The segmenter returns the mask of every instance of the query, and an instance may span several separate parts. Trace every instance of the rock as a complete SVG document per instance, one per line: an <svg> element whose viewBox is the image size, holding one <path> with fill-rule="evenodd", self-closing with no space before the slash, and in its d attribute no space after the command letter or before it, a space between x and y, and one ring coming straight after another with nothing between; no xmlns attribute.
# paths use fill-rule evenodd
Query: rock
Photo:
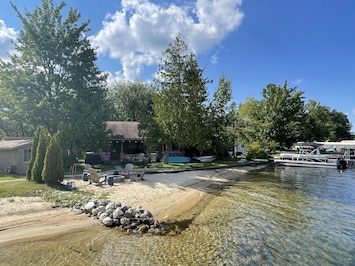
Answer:
<svg viewBox="0 0 355 266"><path fill-rule="evenodd" d="M101 199L97 201L98 206L106 206L108 203L109 202L105 199Z"/></svg>
<svg viewBox="0 0 355 266"><path fill-rule="evenodd" d="M106 212L106 210L105 206L100 206L97 208L99 213L100 212L103 213L101 212Z"/></svg>
<svg viewBox="0 0 355 266"><path fill-rule="evenodd" d="M111 202L106 205L106 210L108 210L113 209L113 210L117 208L115 207L117 207L115 202Z"/></svg>
<svg viewBox="0 0 355 266"><path fill-rule="evenodd" d="M83 211L85 213L91 213L91 212L95 207L96 206L94 202L89 202L84 206Z"/></svg>
<svg viewBox="0 0 355 266"><path fill-rule="evenodd" d="M129 225L131 221L130 220L129 218L123 217L120 219L120 224L124 226L125 226Z"/></svg>
<svg viewBox="0 0 355 266"><path fill-rule="evenodd" d="M106 213L101 213L99 217L100 222L103 222L104 218L108 217L108 214Z"/></svg>
<svg viewBox="0 0 355 266"><path fill-rule="evenodd" d="M122 218L124 216L124 212L119 208L117 208L113 213L113 218L115 219Z"/></svg>
<svg viewBox="0 0 355 266"><path fill-rule="evenodd" d="M144 233L148 231L149 230L149 226L145 224L143 224L137 227L137 232L140 233Z"/></svg>
<svg viewBox="0 0 355 266"><path fill-rule="evenodd" d="M103 218L102 222L101 220L102 224L104 224L106 226L112 226L113 225L113 221L110 217L106 217L104 218Z"/></svg>

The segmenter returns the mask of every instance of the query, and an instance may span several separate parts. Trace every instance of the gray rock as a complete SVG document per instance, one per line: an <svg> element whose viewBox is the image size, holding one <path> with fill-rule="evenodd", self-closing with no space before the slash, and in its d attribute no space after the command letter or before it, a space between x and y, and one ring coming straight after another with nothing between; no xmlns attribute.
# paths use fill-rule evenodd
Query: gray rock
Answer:
<svg viewBox="0 0 355 266"><path fill-rule="evenodd" d="M119 208L117 208L113 213L113 218L115 219L122 218L124 216L124 212Z"/></svg>
<svg viewBox="0 0 355 266"><path fill-rule="evenodd" d="M125 217L122 217L120 220L120 224L124 226L126 226L130 224L130 219Z"/></svg>
<svg viewBox="0 0 355 266"><path fill-rule="evenodd" d="M91 213L91 212L95 207L95 203L93 202L89 202L86 204L85 205L83 209L83 212L86 213Z"/></svg>
<svg viewBox="0 0 355 266"><path fill-rule="evenodd" d="M100 206L106 206L108 203L109 202L105 199L101 199L97 201L97 204Z"/></svg>
<svg viewBox="0 0 355 266"><path fill-rule="evenodd" d="M101 213L99 217L100 222L101 222L105 219L104 218L108 217L108 214L106 213Z"/></svg>
<svg viewBox="0 0 355 266"><path fill-rule="evenodd" d="M104 224L106 226L112 226L113 225L113 221L110 217L106 217L104 218L103 218L102 222L101 220L102 224Z"/></svg>
<svg viewBox="0 0 355 266"><path fill-rule="evenodd" d="M111 202L106 205L106 210L108 210L113 209L113 210L117 208L115 207L117 207L115 202Z"/></svg>

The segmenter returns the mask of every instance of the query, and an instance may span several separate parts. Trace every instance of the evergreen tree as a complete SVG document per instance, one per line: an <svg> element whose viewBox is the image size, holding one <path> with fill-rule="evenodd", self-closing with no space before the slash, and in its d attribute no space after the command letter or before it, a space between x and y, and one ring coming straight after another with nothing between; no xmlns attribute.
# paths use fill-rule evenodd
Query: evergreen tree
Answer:
<svg viewBox="0 0 355 266"><path fill-rule="evenodd" d="M42 127L38 127L35 132L32 144L31 149L30 157L26 173L26 178L28 181L32 181L33 179L32 174L32 170L34 163L36 159L36 154L39 141L39 139L42 129Z"/></svg>
<svg viewBox="0 0 355 266"><path fill-rule="evenodd" d="M35 159L31 174L33 181L37 183L42 183L43 181L42 174L47 145L48 145L48 133L41 129L40 133Z"/></svg>
<svg viewBox="0 0 355 266"><path fill-rule="evenodd" d="M44 160L44 165L42 175L44 180L46 184L58 184L63 181L64 177L64 172L62 156L62 152L61 148L58 134L57 134L52 137L48 146Z"/></svg>
<svg viewBox="0 0 355 266"><path fill-rule="evenodd" d="M199 68L198 64L195 58L194 54L188 52L188 48L179 34L173 43L171 43L163 54L156 81L158 90L153 96L153 105L155 120L167 138L165 143L176 144L182 148L195 148L199 150L204 150L210 148L211 143L208 139L208 126L206 122L207 110L206 104L208 97L206 85L209 81L203 77L203 70Z"/></svg>

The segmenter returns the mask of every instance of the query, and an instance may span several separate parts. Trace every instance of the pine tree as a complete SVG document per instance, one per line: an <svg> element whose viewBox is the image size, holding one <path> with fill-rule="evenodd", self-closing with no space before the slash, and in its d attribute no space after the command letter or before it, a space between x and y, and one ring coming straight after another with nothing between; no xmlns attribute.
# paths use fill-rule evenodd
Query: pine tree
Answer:
<svg viewBox="0 0 355 266"><path fill-rule="evenodd" d="M44 180L46 184L58 184L63 181L64 177L64 170L63 165L62 152L59 139L58 134L55 134L51 139L47 149L44 161L44 165L42 175Z"/></svg>
<svg viewBox="0 0 355 266"><path fill-rule="evenodd" d="M46 148L48 144L48 133L43 130L41 130L40 134L37 148L35 158L34 164L32 168L31 177L32 175L32 180L37 183L42 183L43 181L42 177L42 173L45 155L46 153Z"/></svg>
<svg viewBox="0 0 355 266"><path fill-rule="evenodd" d="M32 181L33 180L32 175L32 170L34 163L36 159L36 153L39 141L39 137L41 133L42 127L38 127L35 132L33 140L31 149L30 158L28 166L26 173L26 178L28 181Z"/></svg>

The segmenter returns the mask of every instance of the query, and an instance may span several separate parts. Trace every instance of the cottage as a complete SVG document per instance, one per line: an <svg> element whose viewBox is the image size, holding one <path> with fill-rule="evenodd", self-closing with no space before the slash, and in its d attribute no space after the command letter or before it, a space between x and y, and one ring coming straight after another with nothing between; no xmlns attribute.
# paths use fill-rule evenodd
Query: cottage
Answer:
<svg viewBox="0 0 355 266"><path fill-rule="evenodd" d="M32 139L26 138L8 138L0 141L0 169L3 171L7 171L12 173L25 174L27 169L30 156L32 143Z"/></svg>
<svg viewBox="0 0 355 266"><path fill-rule="evenodd" d="M143 139L139 136L138 132L138 122L130 121L109 121L106 123L106 127L110 132L110 141L109 146L110 158L111 162L114 161L138 161L145 160L144 154L146 153L146 148Z"/></svg>

